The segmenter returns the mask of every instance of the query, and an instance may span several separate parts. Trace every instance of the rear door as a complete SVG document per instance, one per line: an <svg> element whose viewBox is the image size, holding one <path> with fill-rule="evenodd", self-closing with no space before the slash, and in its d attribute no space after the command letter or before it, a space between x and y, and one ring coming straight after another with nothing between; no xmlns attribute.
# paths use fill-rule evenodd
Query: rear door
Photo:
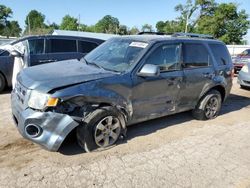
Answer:
<svg viewBox="0 0 250 188"><path fill-rule="evenodd" d="M29 61L28 66L33 66L42 64L50 62L49 61L47 54L45 52L45 39L43 38L39 38L37 39L29 39L28 42L28 47Z"/></svg>
<svg viewBox="0 0 250 188"><path fill-rule="evenodd" d="M212 80L215 75L213 66L211 56L206 45L202 43L196 42L198 43L192 42L185 42L183 45L183 64L182 64L184 76L184 87L181 92L180 95L180 107L187 108L193 108L195 104L196 105L201 93L205 87L210 85L213 83Z"/></svg>
<svg viewBox="0 0 250 188"><path fill-rule="evenodd" d="M49 61L52 62L65 60L72 59L76 59L78 54L77 49L77 40L75 39L57 38L48 38L46 42L47 49L46 50L48 57Z"/></svg>

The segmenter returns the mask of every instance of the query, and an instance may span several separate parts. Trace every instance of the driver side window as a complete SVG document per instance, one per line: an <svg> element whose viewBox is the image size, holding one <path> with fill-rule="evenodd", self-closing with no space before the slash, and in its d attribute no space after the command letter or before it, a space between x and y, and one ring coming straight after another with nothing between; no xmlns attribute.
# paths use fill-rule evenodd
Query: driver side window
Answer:
<svg viewBox="0 0 250 188"><path fill-rule="evenodd" d="M147 59L145 63L146 64L151 64L159 66L161 72L173 70L179 70L180 66L180 52L181 48L180 44L166 44L158 47L153 51Z"/></svg>

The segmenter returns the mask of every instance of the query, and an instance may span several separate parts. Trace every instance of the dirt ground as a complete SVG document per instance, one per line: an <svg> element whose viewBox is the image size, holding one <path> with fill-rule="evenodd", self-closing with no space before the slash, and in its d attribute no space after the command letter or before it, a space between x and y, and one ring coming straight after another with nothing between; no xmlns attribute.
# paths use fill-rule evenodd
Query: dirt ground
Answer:
<svg viewBox="0 0 250 188"><path fill-rule="evenodd" d="M84 153L77 145L74 139L70 139L65 142L59 152L49 152L26 140L21 137L15 127L11 119L10 98L9 92L0 95L0 187L200 187L250 187L250 90L246 90L240 89L235 80L231 95L222 108L221 115L216 119L209 121L198 121L194 120L189 112L179 114L135 125L128 128L128 137L116 146L102 152Z"/></svg>

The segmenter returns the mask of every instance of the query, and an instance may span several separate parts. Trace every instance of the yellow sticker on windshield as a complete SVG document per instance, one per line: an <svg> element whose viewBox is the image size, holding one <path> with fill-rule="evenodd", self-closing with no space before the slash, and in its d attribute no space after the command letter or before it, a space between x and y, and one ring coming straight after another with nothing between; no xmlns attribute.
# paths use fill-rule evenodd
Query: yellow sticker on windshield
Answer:
<svg viewBox="0 0 250 188"><path fill-rule="evenodd" d="M145 48L148 46L148 43L140 42L133 42L128 46L132 47Z"/></svg>

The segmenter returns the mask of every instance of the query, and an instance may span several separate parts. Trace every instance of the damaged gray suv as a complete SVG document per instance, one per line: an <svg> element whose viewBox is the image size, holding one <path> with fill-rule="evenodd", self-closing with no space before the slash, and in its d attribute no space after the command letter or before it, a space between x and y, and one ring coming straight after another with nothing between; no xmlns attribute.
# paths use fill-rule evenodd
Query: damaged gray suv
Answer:
<svg viewBox="0 0 250 188"><path fill-rule="evenodd" d="M89 151L114 145L121 136L126 134L126 127L136 123L177 113L192 110L195 119L204 120L213 119L219 114L222 102L226 99L230 92L232 85L233 67L230 56L224 43L204 35L178 33L172 36L156 35L140 35L117 37L107 41L79 61L73 60L27 68L18 75L18 81L12 93L12 106L13 118L21 135L51 151L57 151L69 133L76 129L76 136L79 144L85 151Z"/></svg>

